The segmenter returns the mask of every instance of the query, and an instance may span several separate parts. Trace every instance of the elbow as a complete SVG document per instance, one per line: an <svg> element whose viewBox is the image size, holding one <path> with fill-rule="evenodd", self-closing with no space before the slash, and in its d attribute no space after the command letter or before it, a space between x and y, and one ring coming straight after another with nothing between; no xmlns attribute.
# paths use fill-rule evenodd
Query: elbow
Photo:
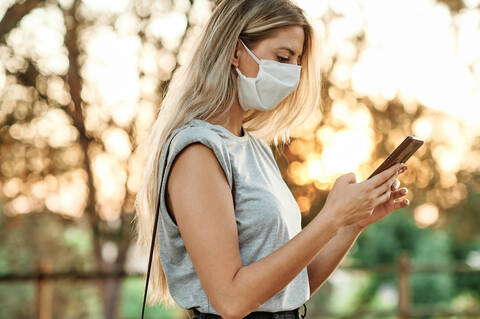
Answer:
<svg viewBox="0 0 480 319"><path fill-rule="evenodd" d="M217 298L215 304L212 299L212 304L219 314L221 315L222 319L241 319L248 315L252 311L252 307L248 305L248 296L243 296L236 294L231 294L231 295L220 297L222 298Z"/></svg>
<svg viewBox="0 0 480 319"><path fill-rule="evenodd" d="M247 304L245 298L239 297L236 298L232 298L227 301L224 301L221 305L220 311L217 311L221 314L222 318L229 319L242 319L260 306L260 303L254 306Z"/></svg>
<svg viewBox="0 0 480 319"><path fill-rule="evenodd" d="M240 316L227 306L226 307L216 311L220 314L220 315L222 319L241 319L242 317Z"/></svg>
<svg viewBox="0 0 480 319"><path fill-rule="evenodd" d="M238 314L224 312L220 313L220 314L222 318L223 319L242 319L243 317L238 315Z"/></svg>
<svg viewBox="0 0 480 319"><path fill-rule="evenodd" d="M217 302L215 306L212 301L212 304L219 314L221 315L222 319L241 319L245 316L241 314L244 312L239 308L238 300L235 300L226 298L222 300Z"/></svg>
<svg viewBox="0 0 480 319"><path fill-rule="evenodd" d="M218 289L211 300L213 306L217 311L221 315L222 319L242 319L255 309L262 305L252 300L253 295L244 290L240 289L240 287L233 282L228 285L223 286L223 289Z"/></svg>

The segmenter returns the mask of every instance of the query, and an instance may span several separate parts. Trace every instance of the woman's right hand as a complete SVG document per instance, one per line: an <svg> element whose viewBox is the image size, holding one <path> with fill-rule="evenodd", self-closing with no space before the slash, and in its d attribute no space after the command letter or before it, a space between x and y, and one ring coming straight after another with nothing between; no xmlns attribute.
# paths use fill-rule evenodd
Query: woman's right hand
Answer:
<svg viewBox="0 0 480 319"><path fill-rule="evenodd" d="M365 181L356 184L356 177L354 173L350 173L340 176L335 182L329 193L323 209L336 223L338 229L358 222L361 220L370 216L376 206L389 200L392 185L399 174L399 170L406 165L399 163Z"/></svg>

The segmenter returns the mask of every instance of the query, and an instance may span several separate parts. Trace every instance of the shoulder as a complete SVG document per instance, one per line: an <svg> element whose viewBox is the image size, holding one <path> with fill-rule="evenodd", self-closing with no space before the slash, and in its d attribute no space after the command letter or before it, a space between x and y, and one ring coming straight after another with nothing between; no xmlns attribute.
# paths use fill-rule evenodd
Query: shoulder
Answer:
<svg viewBox="0 0 480 319"><path fill-rule="evenodd" d="M230 156L223 140L218 134L206 127L192 126L187 125L175 131L171 140L169 150L168 161L173 165L174 163L181 162L179 167L188 169L191 168L200 169L214 168L219 166L224 172L230 184L231 174Z"/></svg>
<svg viewBox="0 0 480 319"><path fill-rule="evenodd" d="M191 126L187 125L182 127L181 127L174 132L173 137L171 143L173 147L178 147L193 141L205 142L206 143L211 144L217 147L223 147L223 142L220 136L213 131L205 127L195 126Z"/></svg>
<svg viewBox="0 0 480 319"><path fill-rule="evenodd" d="M270 145L268 144L263 140L259 138L255 137L254 136L254 140L259 141L257 142L261 144L263 148L268 149L270 152L271 150Z"/></svg>
<svg viewBox="0 0 480 319"><path fill-rule="evenodd" d="M261 139L257 137L253 137L252 139L264 152L268 154L268 155L273 157L273 153L271 147L268 143Z"/></svg>
<svg viewBox="0 0 480 319"><path fill-rule="evenodd" d="M225 175L222 171L222 162L211 148L200 142L196 141L189 144L182 148L172 160L171 171L169 181L169 185L187 185L191 187L195 184L217 181Z"/></svg>
<svg viewBox="0 0 480 319"><path fill-rule="evenodd" d="M260 138L254 137L253 139L258 146L257 146L263 153L270 162L273 167L277 170L280 171L274 155L274 152L269 144Z"/></svg>

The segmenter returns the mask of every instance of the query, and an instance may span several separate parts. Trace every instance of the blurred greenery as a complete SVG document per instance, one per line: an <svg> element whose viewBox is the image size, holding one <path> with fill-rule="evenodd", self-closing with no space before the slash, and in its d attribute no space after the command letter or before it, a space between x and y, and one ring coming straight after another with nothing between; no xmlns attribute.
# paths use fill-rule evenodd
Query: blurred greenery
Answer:
<svg viewBox="0 0 480 319"><path fill-rule="evenodd" d="M145 283L143 279L134 278L130 278L123 281L122 292L121 302L120 300L122 318L138 318L141 309L140 307L143 301L143 295L145 287ZM145 310L145 318L169 318L178 317L182 310L177 307L165 307L162 305L158 305L154 306L148 306Z"/></svg>
<svg viewBox="0 0 480 319"><path fill-rule="evenodd" d="M410 258L412 267L425 265L448 266L465 260L469 254L480 250L480 235L471 241L453 243L451 234L444 229L418 228L409 209L400 209L384 219L372 225L361 234L351 250L345 262L351 267L386 265L397 265L401 255L406 253ZM457 303L462 310L474 309L480 305L480 271L474 274L450 271L446 270L433 273L417 272L413 271L410 277L410 286L411 302L413 306L427 307L432 306L441 309L449 309L450 305ZM332 305L336 303L326 297L331 295L331 287L327 284L322 287L315 298L322 299L321 303L311 305L315 309L319 309L341 313L345 315L364 310L396 310L396 304L390 307L380 301L378 293L384 287L389 286L395 290L397 285L396 268L392 268L392 273L385 273L367 272L368 278L362 286L353 282L349 289L359 290L348 308L342 307L336 311Z"/></svg>
<svg viewBox="0 0 480 319"><path fill-rule="evenodd" d="M0 307L2 310L0 314L0 318L30 318L34 317L34 306L35 290L33 285L29 283L14 284L7 282L0 283Z"/></svg>

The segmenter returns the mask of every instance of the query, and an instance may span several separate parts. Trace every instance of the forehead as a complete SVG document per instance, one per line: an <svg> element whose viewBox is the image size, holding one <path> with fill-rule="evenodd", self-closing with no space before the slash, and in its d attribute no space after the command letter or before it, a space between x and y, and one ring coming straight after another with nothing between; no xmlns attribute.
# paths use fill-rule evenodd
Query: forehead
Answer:
<svg viewBox="0 0 480 319"><path fill-rule="evenodd" d="M300 26L290 26L288 27L280 28L270 37L264 40L265 44L274 48L282 47L286 47L290 48L298 55L303 54L304 37L305 37L303 28Z"/></svg>

